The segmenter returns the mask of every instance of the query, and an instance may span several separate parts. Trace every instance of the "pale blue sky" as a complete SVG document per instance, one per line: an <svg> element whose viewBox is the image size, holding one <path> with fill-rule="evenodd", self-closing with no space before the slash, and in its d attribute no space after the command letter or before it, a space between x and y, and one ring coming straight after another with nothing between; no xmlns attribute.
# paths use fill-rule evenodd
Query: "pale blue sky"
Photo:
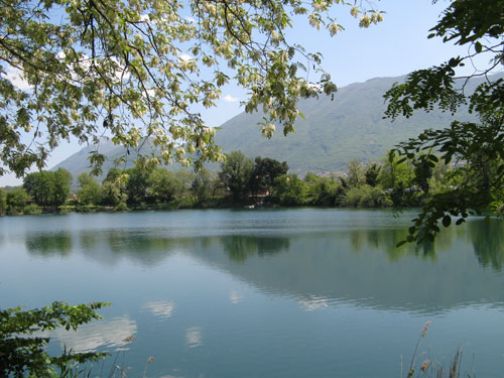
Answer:
<svg viewBox="0 0 504 378"><path fill-rule="evenodd" d="M348 14L348 8L341 7L341 15L337 20L345 27L344 31L331 38L327 32L314 30L304 22L296 22L294 26L287 34L290 41L301 44L313 52L317 51L323 54L323 68L331 74L335 83L340 87L355 82L360 82L376 77L399 76L420 68L428 67L441 62L452 56L466 51L451 45L443 44L440 39L427 39L428 30L435 24L444 8L448 5L450 1L442 0L433 5L431 0L383 0L374 2L378 8L386 12L384 21L367 29L358 28L357 21ZM234 85L229 85L223 89L224 97L215 109L202 109L202 113L206 121L212 125L219 125L242 111L238 100L244 99L245 92ZM76 142L62 144L51 155L48 161L48 167L52 167L81 148ZM21 182L11 175L0 177L0 186L13 185Z"/></svg>

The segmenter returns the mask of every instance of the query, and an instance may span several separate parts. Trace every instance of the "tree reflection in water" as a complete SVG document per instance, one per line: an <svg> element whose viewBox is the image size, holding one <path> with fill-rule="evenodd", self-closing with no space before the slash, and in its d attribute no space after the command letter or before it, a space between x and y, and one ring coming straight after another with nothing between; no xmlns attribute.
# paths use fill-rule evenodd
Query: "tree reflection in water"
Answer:
<svg viewBox="0 0 504 378"><path fill-rule="evenodd" d="M262 256L274 254L283 251L288 251L289 247L289 238L285 237L270 237L243 235L232 235L230 236L222 237L221 241L224 249L231 260L239 262L244 262L248 257L257 255Z"/></svg>
<svg viewBox="0 0 504 378"><path fill-rule="evenodd" d="M487 218L474 221L468 223L468 235L472 243L476 255L481 265L485 267L489 266L497 271L501 272L504 264L504 221Z"/></svg>
<svg viewBox="0 0 504 378"><path fill-rule="evenodd" d="M110 266L123 258L138 261L147 266L153 266L165 259L175 251L186 250L202 250L220 245L231 261L244 262L250 257L272 255L290 250L291 241L307 236L316 237L317 233L302 233L290 234L286 233L281 236L269 235L231 235L188 237L163 236L163 229L156 230L142 229L132 230L124 229L112 229L94 232L84 231L73 233L68 231L26 234L25 243L27 249L31 254L43 256L68 256L75 250ZM490 267L497 271L501 271L504 264L504 221L497 219L487 218L483 219L473 219L464 225L445 229L439 234L434 243L426 243L421 245L407 244L397 248L398 243L406 238L408 234L407 228L353 228L345 231L337 230L329 233L336 243L340 240L349 240L352 251L357 254L367 250L383 251L391 261L398 261L407 256L417 256L422 259L435 261L439 254L452 249L457 240L468 238L482 267Z"/></svg>
<svg viewBox="0 0 504 378"><path fill-rule="evenodd" d="M65 256L70 254L73 248L72 237L71 233L67 231L60 231L62 232L33 234L28 234L26 238L26 248L33 254L47 256L56 255Z"/></svg>

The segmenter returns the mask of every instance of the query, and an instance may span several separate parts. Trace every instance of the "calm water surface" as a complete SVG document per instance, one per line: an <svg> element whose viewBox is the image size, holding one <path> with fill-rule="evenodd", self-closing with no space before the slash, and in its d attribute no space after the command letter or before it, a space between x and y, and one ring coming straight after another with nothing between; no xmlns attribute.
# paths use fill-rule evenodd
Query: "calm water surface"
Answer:
<svg viewBox="0 0 504 378"><path fill-rule="evenodd" d="M109 301L113 305L103 311L104 319L82 327L78 332L54 331L51 348L55 351L64 345L76 351L104 350L123 365L129 367L128 376L142 376L149 356L155 357L154 363L148 365L147 376L154 377L401 377L401 360L405 371L424 322L431 320L432 326L420 349L419 359L430 358L437 364L447 365L457 349L463 347L463 367L466 372L476 372L478 377L504 377L504 223L494 220L474 219L461 227L449 229L440 236L433 248L395 247L396 243L404 238L412 213L394 218L391 212L300 209L276 211L187 211L0 218L0 307L22 305L30 309L59 299L74 303Z"/></svg>

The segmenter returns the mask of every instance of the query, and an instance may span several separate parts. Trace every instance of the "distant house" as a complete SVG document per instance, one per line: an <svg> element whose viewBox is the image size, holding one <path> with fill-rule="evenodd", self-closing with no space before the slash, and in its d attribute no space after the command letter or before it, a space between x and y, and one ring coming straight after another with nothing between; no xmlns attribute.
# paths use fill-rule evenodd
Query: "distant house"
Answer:
<svg viewBox="0 0 504 378"><path fill-rule="evenodd" d="M256 207L259 206L264 206L264 204L269 201L268 200L271 196L271 192L267 189L263 189L265 190L260 190L257 192L249 195L249 199Z"/></svg>

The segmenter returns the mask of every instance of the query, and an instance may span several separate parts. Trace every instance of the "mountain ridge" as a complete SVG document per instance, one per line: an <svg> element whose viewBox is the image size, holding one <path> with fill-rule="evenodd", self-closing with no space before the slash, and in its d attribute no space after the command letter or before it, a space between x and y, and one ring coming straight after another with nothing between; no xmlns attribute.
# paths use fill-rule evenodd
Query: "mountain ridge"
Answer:
<svg viewBox="0 0 504 378"><path fill-rule="evenodd" d="M370 161L382 158L388 150L398 143L416 135L428 128L447 128L452 120L475 121L477 116L468 113L467 106L462 106L455 115L437 110L429 112L417 111L409 120L401 116L393 122L383 117L386 106L383 95L394 83L404 80L406 76L372 78L363 82L350 84L339 89L332 100L330 96L321 96L316 99L304 99L299 101L299 107L305 119L299 119L295 125L296 132L284 137L282 131L278 129L271 139L266 139L261 135L258 123L262 118L262 113L240 113L221 125L216 135L216 142L226 153L238 149L251 158L258 156L268 157L287 162L294 173L303 174L309 171L323 173L343 171L350 160ZM88 145L53 168L66 168L76 177L90 168L86 155L97 147ZM100 152L107 156L104 166L104 173L113 165L113 160L125 154L125 148L105 142L100 144ZM131 166L137 155L136 151L130 154L124 167ZM481 80L472 79L469 83L467 89L470 93ZM148 154L152 151L152 146L147 146L140 152ZM503 77L501 73L493 77Z"/></svg>

